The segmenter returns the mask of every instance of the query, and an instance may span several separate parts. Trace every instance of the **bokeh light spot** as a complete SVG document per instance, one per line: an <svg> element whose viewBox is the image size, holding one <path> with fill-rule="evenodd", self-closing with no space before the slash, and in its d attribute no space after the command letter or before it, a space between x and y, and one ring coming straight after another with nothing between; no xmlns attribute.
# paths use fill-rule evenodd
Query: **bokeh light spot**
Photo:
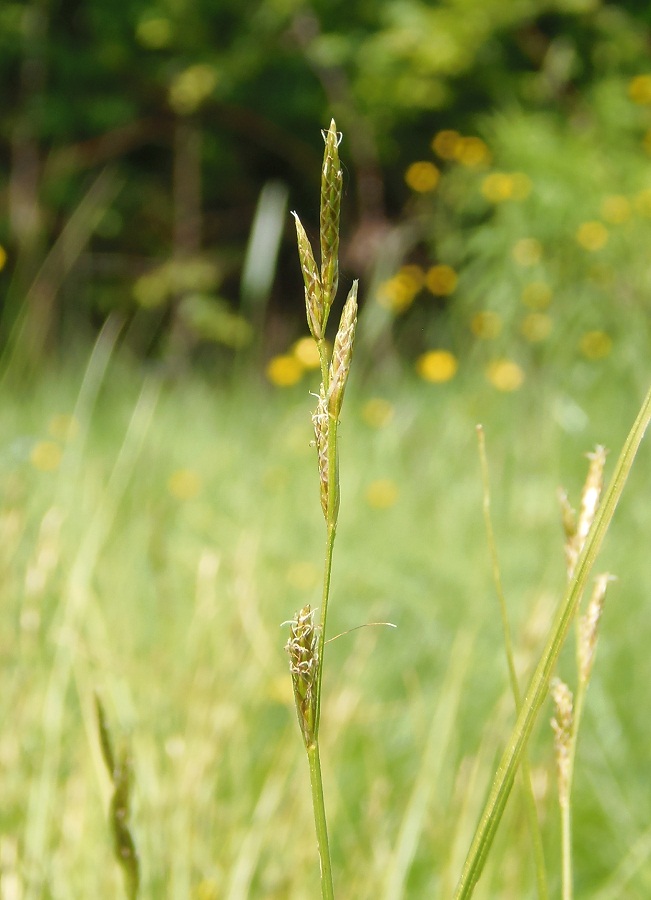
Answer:
<svg viewBox="0 0 651 900"><path fill-rule="evenodd" d="M446 264L439 264L430 268L426 274L425 279L425 283L428 290L435 296L447 296L454 292L458 281L458 275L452 267Z"/></svg>
<svg viewBox="0 0 651 900"><path fill-rule="evenodd" d="M520 238L514 245L512 249L512 255L515 262L524 267L528 267L538 264L542 258L542 245L536 238Z"/></svg>
<svg viewBox="0 0 651 900"><path fill-rule="evenodd" d="M528 283L523 287L521 297L523 304L533 310L541 310L545 309L550 305L552 298L552 291L550 287L546 282L540 281L533 281Z"/></svg>
<svg viewBox="0 0 651 900"><path fill-rule="evenodd" d="M396 502L398 498L398 489L395 483L389 479L378 479L370 483L366 490L366 500L369 506L375 509L386 509L392 507Z"/></svg>
<svg viewBox="0 0 651 900"><path fill-rule="evenodd" d="M608 241L609 233L605 225L599 221L589 221L581 224L578 229L576 234L576 238L578 242L582 247L590 252L594 252L603 248Z"/></svg>
<svg viewBox="0 0 651 900"><path fill-rule="evenodd" d="M643 105L647 104L651 104L651 74L640 74L631 79L628 85L628 94L630 99L635 103Z"/></svg>
<svg viewBox="0 0 651 900"><path fill-rule="evenodd" d="M426 161L418 161L411 164L407 169L405 173L405 180L408 186L414 191L420 193L426 193L434 190L438 183L440 176L440 171L432 162Z"/></svg>
<svg viewBox="0 0 651 900"><path fill-rule="evenodd" d="M362 409L362 418L370 427L378 429L386 427L392 421L395 411L394 406L384 398L374 397L367 401Z"/></svg>
<svg viewBox="0 0 651 900"><path fill-rule="evenodd" d="M514 192L514 180L512 176L506 173L500 172L493 172L485 177L481 186L481 191L484 197L490 202L497 204L512 199Z"/></svg>
<svg viewBox="0 0 651 900"><path fill-rule="evenodd" d="M446 350L439 349L428 351L423 354L417 359L416 366L417 371L421 378L432 383L443 383L452 379L456 374L458 367L458 361L454 354Z"/></svg>
<svg viewBox="0 0 651 900"><path fill-rule="evenodd" d="M551 332L553 325L551 317L544 313L538 312L530 312L522 321L520 328L522 334L525 339L532 343L540 342L546 339Z"/></svg>
<svg viewBox="0 0 651 900"><path fill-rule="evenodd" d="M271 383L279 387L289 387L298 383L303 375L304 370L301 364L294 355L282 354L272 358L267 365L266 370L266 376Z"/></svg>
<svg viewBox="0 0 651 900"><path fill-rule="evenodd" d="M470 328L473 334L480 339L487 340L495 339L502 332L502 320L499 314L493 311L487 310L483 310L474 314L470 321Z"/></svg>
<svg viewBox="0 0 651 900"><path fill-rule="evenodd" d="M167 485L169 493L178 500L188 500L193 499L199 495L202 487L202 481L198 473L191 469L184 468L173 471L168 479Z"/></svg>
<svg viewBox="0 0 651 900"><path fill-rule="evenodd" d="M315 340L310 336L306 336L297 340L292 347L292 354L302 367L307 370L318 369L320 366L320 358L318 348Z"/></svg>
<svg viewBox="0 0 651 900"><path fill-rule="evenodd" d="M606 332L599 330L595 330L584 333L579 343L579 349L583 356L590 360L599 360L607 357L612 352L612 339Z"/></svg>
<svg viewBox="0 0 651 900"><path fill-rule="evenodd" d="M488 147L484 141L480 138L475 136L460 137L456 144L454 152L454 158L462 165L471 168L487 165L491 160L491 155Z"/></svg>
<svg viewBox="0 0 651 900"><path fill-rule="evenodd" d="M631 215L631 203L624 195L609 195L604 198L601 207L601 214L605 221L611 224L622 224L629 220Z"/></svg>
<svg viewBox="0 0 651 900"><path fill-rule="evenodd" d="M432 148L442 160L453 160L456 158L457 148L462 140L461 135L455 130L449 129L445 129L438 132L433 139L431 144Z"/></svg>
<svg viewBox="0 0 651 900"><path fill-rule="evenodd" d="M37 442L32 449L30 456L30 460L32 464L37 470L45 472L51 472L56 470L60 465L62 458L62 450L59 444L53 441L46 440Z"/></svg>
<svg viewBox="0 0 651 900"><path fill-rule="evenodd" d="M496 389L503 392L512 392L520 388L524 380L524 371L517 363L511 360L503 358L494 361L490 363L486 371L487 378Z"/></svg>
<svg viewBox="0 0 651 900"><path fill-rule="evenodd" d="M52 416L48 424L48 431L49 435L58 441L65 442L74 439L79 431L79 421L71 414L59 414Z"/></svg>

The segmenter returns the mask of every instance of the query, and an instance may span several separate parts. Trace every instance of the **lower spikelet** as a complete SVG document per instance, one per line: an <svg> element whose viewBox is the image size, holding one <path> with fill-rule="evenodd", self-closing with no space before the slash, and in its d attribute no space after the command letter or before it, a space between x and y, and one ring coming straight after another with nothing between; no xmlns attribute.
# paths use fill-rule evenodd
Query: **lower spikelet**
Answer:
<svg viewBox="0 0 651 900"><path fill-rule="evenodd" d="M329 370L329 380L328 403L330 414L338 421L346 384L350 368L357 320L357 303L358 283L355 279L348 295L342 314L340 324L335 338Z"/></svg>
<svg viewBox="0 0 651 900"><path fill-rule="evenodd" d="M317 452L320 483L320 496L323 513L327 522L328 514L328 445L329 415L327 401L323 384L321 383L317 407L312 416Z"/></svg>
<svg viewBox="0 0 651 900"><path fill-rule="evenodd" d="M290 624L290 634L286 647L289 656L294 695L299 721L306 747L310 747L315 741L314 729L316 713L316 694L318 671L318 629L314 624L314 613L309 604L296 613Z"/></svg>

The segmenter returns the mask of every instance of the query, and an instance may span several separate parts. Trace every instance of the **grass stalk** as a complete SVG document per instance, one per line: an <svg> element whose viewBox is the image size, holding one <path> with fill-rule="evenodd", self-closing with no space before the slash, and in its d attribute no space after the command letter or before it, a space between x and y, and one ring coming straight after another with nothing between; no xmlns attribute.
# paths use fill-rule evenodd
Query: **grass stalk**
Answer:
<svg viewBox="0 0 651 900"><path fill-rule="evenodd" d="M322 900L334 900L334 891L325 804L318 739L307 749L314 816L320 865L321 887Z"/></svg>
<svg viewBox="0 0 651 900"><path fill-rule="evenodd" d="M466 900L471 897L490 849L506 805L518 766L521 762L526 745L549 687L550 679L593 566L611 522L640 444L651 419L651 388L624 443L613 475L592 523L565 594L557 610L540 660L532 678L519 715L502 757L465 861L455 895L455 900Z"/></svg>
<svg viewBox="0 0 651 900"><path fill-rule="evenodd" d="M345 304L331 354L325 339L325 330L338 283L339 214L342 190L342 173L339 162L338 147L341 139L333 120L324 135L325 147L321 187L320 228L321 268L317 266L312 247L298 216L294 213L300 262L304 280L307 323L319 350L321 378L317 407L312 417L319 472L321 505L326 525L323 586L319 623L315 627L311 608L307 605L292 619L288 647L297 714L307 752L321 876L322 900L333 900L334 892L319 748L319 735L324 654L334 545L339 510L338 423L350 367L357 317L357 282L353 283Z"/></svg>

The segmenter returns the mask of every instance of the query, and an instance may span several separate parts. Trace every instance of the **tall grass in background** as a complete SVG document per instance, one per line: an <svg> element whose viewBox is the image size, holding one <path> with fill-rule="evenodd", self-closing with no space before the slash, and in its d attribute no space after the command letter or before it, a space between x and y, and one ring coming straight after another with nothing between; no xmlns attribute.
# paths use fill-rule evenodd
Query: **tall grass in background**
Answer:
<svg viewBox="0 0 651 900"><path fill-rule="evenodd" d="M143 897L303 898L317 894L313 810L280 628L288 609L319 605L323 577L313 562L322 552L312 454L305 428L308 402L302 385L287 384L286 393L245 380L226 391L190 376L176 384L129 364L116 349L119 329L108 322L81 377L75 367L51 371L25 393L1 384L0 631L0 776L0 893L5 897L120 896L124 888ZM634 418L640 373L613 378L605 365L566 390L581 415L560 416L555 377L541 372L506 391L443 354L418 371L447 377L385 379L381 370L364 386L351 377L341 438L341 514L328 629L337 634L367 621L391 619L399 629L389 649L376 629L360 629L329 645L321 698L323 790L328 802L332 870L343 896L362 898L437 897L526 898L538 895L520 791L505 804L526 744L551 896L558 893L570 829L557 821L552 729L534 727L556 659L564 683L573 680L572 659L560 648L649 416L648 398L612 474L567 585L556 485L583 483L582 452L600 443L617 448ZM571 873L576 898L645 897L649 889L651 791L648 782L649 720L640 714L649 693L647 535L651 524L646 488L651 467L647 452L640 457L606 550L605 568L619 575L604 611L599 663L591 674L589 701L582 709L580 742L556 703L557 758L564 743L572 760ZM489 466L500 475L491 517L514 648L513 665L520 684L531 684L515 717L481 514L483 492L473 433L480 418L490 441ZM140 867L124 881L113 852L116 808L125 810ZM324 518L332 514L335 494L328 479ZM118 792L129 782L128 803Z"/></svg>
<svg viewBox="0 0 651 900"><path fill-rule="evenodd" d="M29 402L14 390L2 393L2 564L0 735L3 795L0 811L1 878L4 893L120 897L123 879L113 856L109 812L112 792L97 733L95 691L100 694L116 745L126 742L133 765L132 834L140 855L141 897L303 897L318 894L312 807L279 622L320 593L321 540L313 455L305 429L310 403L302 387L276 392L249 383L226 393L196 378L157 385L112 352L111 334L103 334L80 394L78 371L54 371L31 388ZM556 490L561 479L575 494L584 477L581 450L601 440L613 447L633 414L634 397L604 374L593 392L576 392L589 424L579 433L554 426L551 396L532 404L526 391L505 396L479 380L437 386L414 380L378 382L362 395L352 373L342 445L342 493L330 628L333 635L366 621L391 619L399 626L388 647L381 629L364 628L328 645L321 736L334 876L349 897L451 897L512 711L481 517L482 491L473 430L481 410L495 481L492 514L520 676L531 670L565 577ZM644 897L651 847L648 835L648 719L636 712L644 707L649 681L646 544L639 539L651 526L646 495L650 459L644 452L617 517L603 565L619 575L605 609L599 654L581 727L573 794L575 897ZM535 897L529 838L515 791L474 896ZM551 730L534 731L530 757L552 892L556 891L559 853ZM570 659L561 660L561 676L571 681Z"/></svg>

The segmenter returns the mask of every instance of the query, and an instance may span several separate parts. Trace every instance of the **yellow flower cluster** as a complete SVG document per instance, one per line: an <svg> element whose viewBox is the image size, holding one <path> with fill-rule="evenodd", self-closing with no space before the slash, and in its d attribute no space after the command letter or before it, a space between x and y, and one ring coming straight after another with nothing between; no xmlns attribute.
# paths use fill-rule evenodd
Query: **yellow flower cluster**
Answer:
<svg viewBox="0 0 651 900"><path fill-rule="evenodd" d="M446 264L437 264L429 269L425 276L425 284L428 290L435 296L447 296L453 293L457 285L458 279L458 275L452 267Z"/></svg>
<svg viewBox="0 0 651 900"><path fill-rule="evenodd" d="M520 238L514 245L512 249L512 256L516 263L523 267L528 267L536 265L541 261L543 253L542 245L538 239L534 238Z"/></svg>
<svg viewBox="0 0 651 900"><path fill-rule="evenodd" d="M458 367L458 361L454 354L447 350L439 349L427 351L417 359L416 366L417 371L421 378L432 383L443 383L452 379L456 374Z"/></svg>
<svg viewBox="0 0 651 900"><path fill-rule="evenodd" d="M431 145L435 153L443 160L457 162L464 166L472 168L489 164L491 160L491 154L486 144L481 138L474 136L464 136L455 130L447 129L438 132L433 139Z"/></svg>
<svg viewBox="0 0 651 900"><path fill-rule="evenodd" d="M583 356L590 360L595 361L605 358L612 352L612 339L606 332L599 330L594 330L585 333L582 337L579 343L579 349Z"/></svg>
<svg viewBox="0 0 651 900"><path fill-rule="evenodd" d="M440 297L449 296L456 289L458 278L456 271L450 266L446 264L436 264L426 271L417 265L403 265L395 275L388 279L379 286L376 296L378 304L396 314L400 314L406 311L412 304L417 294L424 286L432 295Z"/></svg>
<svg viewBox="0 0 651 900"><path fill-rule="evenodd" d="M298 339L292 346L289 352L272 357L266 368L266 376L271 383L278 387L290 387L298 383L302 378L305 372L320 368L320 360L317 345L313 338L308 336Z"/></svg>
<svg viewBox="0 0 651 900"><path fill-rule="evenodd" d="M496 204L511 200L520 201L528 197L532 189L531 179L524 173L520 172L509 173L501 172L492 172L483 179L481 186L481 191L484 197L490 202Z"/></svg>
<svg viewBox="0 0 651 900"><path fill-rule="evenodd" d="M498 390L504 392L512 392L520 388L524 380L524 371L515 361L504 358L500 358L490 363L486 371L486 375L491 384Z"/></svg>
<svg viewBox="0 0 651 900"><path fill-rule="evenodd" d="M369 484L366 490L366 500L369 506L375 509L387 509L394 505L398 498L398 489L395 483L389 479L377 479Z"/></svg>
<svg viewBox="0 0 651 900"><path fill-rule="evenodd" d="M488 310L484 310L478 312L473 315L470 321L470 328L474 335L480 339L485 340L495 339L501 333L503 325L501 317L498 313Z"/></svg>
<svg viewBox="0 0 651 900"><path fill-rule="evenodd" d="M405 180L409 188L418 193L427 193L433 191L436 187L440 178L440 171L431 161L417 161L409 165L405 173Z"/></svg>
<svg viewBox="0 0 651 900"><path fill-rule="evenodd" d="M630 99L635 103L642 105L646 105L651 104L651 74L640 74L631 79L628 86L628 94Z"/></svg>
<svg viewBox="0 0 651 900"><path fill-rule="evenodd" d="M400 314L408 309L425 282L425 274L422 268L416 265L406 265L401 267L395 275L381 284L378 290L376 297L378 304L396 314Z"/></svg>
<svg viewBox="0 0 651 900"><path fill-rule="evenodd" d="M172 472L167 481L167 487L170 494L178 500L188 500L193 499L199 495L202 487L202 482L201 478L197 472L191 469L181 468Z"/></svg>
<svg viewBox="0 0 651 900"><path fill-rule="evenodd" d="M582 223L579 227L576 233L576 237L577 241L582 247L590 252L594 252L603 248L609 240L609 232L605 225L600 221L594 220Z"/></svg>

